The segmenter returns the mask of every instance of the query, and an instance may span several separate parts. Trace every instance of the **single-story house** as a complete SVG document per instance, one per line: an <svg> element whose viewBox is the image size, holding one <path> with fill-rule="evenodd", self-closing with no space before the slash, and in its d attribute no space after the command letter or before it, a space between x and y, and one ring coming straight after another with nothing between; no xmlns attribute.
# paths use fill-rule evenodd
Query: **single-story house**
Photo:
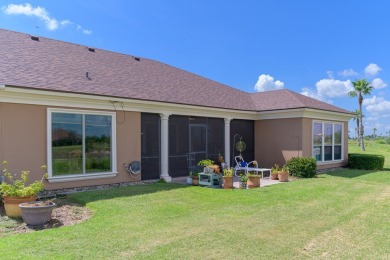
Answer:
<svg viewBox="0 0 390 260"><path fill-rule="evenodd" d="M0 28L0 161L7 160L13 173L25 169L31 170L31 180L41 179L40 165L47 164L49 177L46 188L50 190L136 181L163 178L170 181L172 177L185 176L194 168L199 160L209 158L214 160L221 153L228 164L234 165L234 156L239 154L235 146L240 139L247 145L242 154L247 161L257 160L262 167L270 167L276 163L282 164L293 156L316 157L319 169L343 166L347 164L348 154L348 120L354 115L348 111L285 89L258 93L248 93L157 61L6 30ZM130 174L127 170L128 164L140 160L142 168L141 174Z"/></svg>

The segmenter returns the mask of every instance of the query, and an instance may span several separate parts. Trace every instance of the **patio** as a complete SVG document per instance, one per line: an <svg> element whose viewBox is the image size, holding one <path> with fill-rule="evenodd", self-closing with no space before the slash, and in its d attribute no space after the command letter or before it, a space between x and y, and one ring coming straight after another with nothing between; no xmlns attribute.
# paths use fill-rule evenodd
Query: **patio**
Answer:
<svg viewBox="0 0 390 260"><path fill-rule="evenodd" d="M260 187L263 187L272 185L280 183L278 180L273 180L266 178L262 179L261 179L260 183ZM174 183L188 185L187 182L187 176L183 176L185 177L178 177L172 178L172 183ZM233 184L234 188L239 188L239 179L238 177L234 177L234 181Z"/></svg>

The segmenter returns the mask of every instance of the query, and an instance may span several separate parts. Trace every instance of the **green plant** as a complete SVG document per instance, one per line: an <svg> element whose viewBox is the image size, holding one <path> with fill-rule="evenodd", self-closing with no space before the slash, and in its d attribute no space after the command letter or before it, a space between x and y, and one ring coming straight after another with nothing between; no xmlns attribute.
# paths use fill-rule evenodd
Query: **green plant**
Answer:
<svg viewBox="0 0 390 260"><path fill-rule="evenodd" d="M198 165L201 166L207 167L209 166L215 163L214 162L214 161L210 159L204 159L200 161L199 160Z"/></svg>
<svg viewBox="0 0 390 260"><path fill-rule="evenodd" d="M382 170L384 166L385 159L383 155L363 154L349 154L348 159L349 165L347 165L351 168L355 169L374 170Z"/></svg>
<svg viewBox="0 0 390 260"><path fill-rule="evenodd" d="M277 174L280 170L280 168L278 164L273 164L275 165L271 168L271 172L274 174Z"/></svg>
<svg viewBox="0 0 390 260"><path fill-rule="evenodd" d="M248 176L246 175L242 175L240 176L240 180L242 183L246 183L248 180Z"/></svg>
<svg viewBox="0 0 390 260"><path fill-rule="evenodd" d="M194 177L198 177L199 176L197 172L191 172L191 176Z"/></svg>
<svg viewBox="0 0 390 260"><path fill-rule="evenodd" d="M307 178L311 178L315 176L316 174L316 167L317 165L315 159L311 157L294 157L287 161L286 166L288 169L291 175L298 177Z"/></svg>
<svg viewBox="0 0 390 260"><path fill-rule="evenodd" d="M21 173L20 180L14 180L15 175L12 174L8 171L7 166L8 165L7 161L3 161L3 172L8 182L3 182L0 186L0 192L5 196L26 197L35 196L40 192L44 190L44 184L43 182L44 178L47 178L46 165L41 166L41 168L45 173L40 181L36 181L30 184L31 185L26 185L28 181L30 171L23 170Z"/></svg>
<svg viewBox="0 0 390 260"><path fill-rule="evenodd" d="M287 164L285 164L280 168L280 172L289 172L289 168L288 168Z"/></svg>
<svg viewBox="0 0 390 260"><path fill-rule="evenodd" d="M229 168L227 169L223 169L223 176L226 177L232 177L233 175L233 168Z"/></svg>
<svg viewBox="0 0 390 260"><path fill-rule="evenodd" d="M168 182L164 179L166 178L161 177L160 178L157 182L158 183L166 183Z"/></svg>

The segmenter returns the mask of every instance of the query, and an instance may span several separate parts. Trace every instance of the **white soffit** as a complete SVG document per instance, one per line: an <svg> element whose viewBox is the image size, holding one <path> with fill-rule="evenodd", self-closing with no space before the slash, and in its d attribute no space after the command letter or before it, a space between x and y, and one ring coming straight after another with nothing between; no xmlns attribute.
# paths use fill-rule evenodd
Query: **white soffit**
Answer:
<svg viewBox="0 0 390 260"><path fill-rule="evenodd" d="M121 111L143 112L150 113L160 113L172 115L180 115L225 118L257 120L293 118L311 118L325 120L349 121L353 115L329 111L305 108L255 112L257 111L243 111L227 109L207 107L142 100L89 95L51 91L11 87L8 86L0 92L0 96L2 102L60 107L78 108L85 109L96 109L114 111L114 110Z"/></svg>

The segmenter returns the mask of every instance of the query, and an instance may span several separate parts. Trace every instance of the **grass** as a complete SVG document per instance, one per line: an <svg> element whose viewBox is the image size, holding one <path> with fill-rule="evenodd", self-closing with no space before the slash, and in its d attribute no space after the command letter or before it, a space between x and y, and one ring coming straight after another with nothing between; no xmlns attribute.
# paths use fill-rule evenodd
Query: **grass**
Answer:
<svg viewBox="0 0 390 260"><path fill-rule="evenodd" d="M74 194L70 197L84 204L95 212L94 217L79 225L5 237L0 240L0 256L4 259L13 258L58 259L121 259L125 258L146 259L235 259L239 258L248 259L322 259L388 259L390 255L390 223L388 217L390 213L390 172L384 171L376 172L343 170L321 175L317 178L301 180L258 189L246 190L222 190L171 184L153 184Z"/></svg>
<svg viewBox="0 0 390 260"><path fill-rule="evenodd" d="M364 142L366 151L361 151L361 148L356 144L356 140L350 140L348 144L348 151L349 153L376 154L384 155L385 159L384 168L389 169L390 169L390 145L388 144L381 144L372 140L365 140Z"/></svg>

